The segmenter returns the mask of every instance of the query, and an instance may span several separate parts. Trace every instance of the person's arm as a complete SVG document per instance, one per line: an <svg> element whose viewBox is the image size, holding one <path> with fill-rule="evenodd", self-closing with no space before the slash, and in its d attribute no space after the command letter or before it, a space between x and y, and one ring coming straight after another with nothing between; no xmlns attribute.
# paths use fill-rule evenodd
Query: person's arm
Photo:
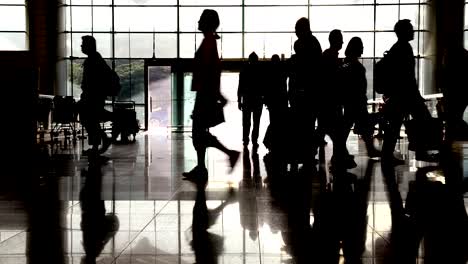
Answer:
<svg viewBox="0 0 468 264"><path fill-rule="evenodd" d="M245 74L242 70L239 74L239 81L237 94L238 104L238 109L241 110L242 110L243 107L242 102L243 97L244 93L245 79Z"/></svg>

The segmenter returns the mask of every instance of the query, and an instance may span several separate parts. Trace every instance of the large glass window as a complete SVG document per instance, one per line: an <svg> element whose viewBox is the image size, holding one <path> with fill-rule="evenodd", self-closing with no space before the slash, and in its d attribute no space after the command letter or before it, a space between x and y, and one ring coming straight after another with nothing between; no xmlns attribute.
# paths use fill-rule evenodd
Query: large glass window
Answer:
<svg viewBox="0 0 468 264"><path fill-rule="evenodd" d="M10 51L23 50L27 50L28 48L27 42L26 25L26 15L25 0L4 0L0 2L0 50Z"/></svg>
<svg viewBox="0 0 468 264"><path fill-rule="evenodd" d="M283 54L286 59L293 54L293 43L297 38L294 32L295 22L301 17L309 17L311 24L311 28L324 50L329 47L328 34L333 29L343 30L344 44L339 56L344 56L344 51L349 40L356 35L362 38L364 45L363 61L367 70L369 85L369 95L375 96L372 86L372 75L374 62L383 56L384 52L390 49L396 39L393 29L395 23L400 19L410 19L416 31L415 38L412 44L417 61L417 70L421 91L428 91L422 87L430 84L424 70L430 68L431 61L425 57L427 48L426 37L430 36L427 26L427 0L293 0L289 1L265 0L132 0L65 0L66 4L59 7L64 16L63 34L66 41L64 59L68 78L63 84L76 97L78 90L69 88L79 87L75 74L79 71L75 67L82 67L77 62L85 58L80 49L82 35L93 35L97 38L99 52L116 68L121 67L124 81L132 76L139 80L138 65L146 58L192 58L203 37L198 30L198 21L203 9L208 8L218 11L220 18L218 49L220 56L224 59L245 59L253 50L262 58L268 59L274 54ZM15 43L26 36L21 32L5 32L0 28L1 45L19 48L24 47ZM123 98L140 101L139 86L132 83L123 87ZM20 0L4 0L12 6L0 14L1 19L8 21L5 17L20 13L24 6L12 5ZM24 22L0 23L0 27L8 26L10 30L19 30L25 27Z"/></svg>

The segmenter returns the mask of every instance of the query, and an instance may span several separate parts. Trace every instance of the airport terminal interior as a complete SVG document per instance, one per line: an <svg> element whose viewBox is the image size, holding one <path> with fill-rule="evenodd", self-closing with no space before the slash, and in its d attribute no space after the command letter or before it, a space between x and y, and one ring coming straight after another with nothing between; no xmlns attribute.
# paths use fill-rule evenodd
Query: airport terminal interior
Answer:
<svg viewBox="0 0 468 264"><path fill-rule="evenodd" d="M348 263L468 263L468 132L446 133L452 122L446 104L447 94L466 107L467 78L468 19L464 10L468 2L462 0L81 0L0 0L0 82L9 98L25 98L5 113L4 123L16 130L7 137L0 191L0 263L64 263L143 264L176 263L219 264ZM294 118L283 118L277 125L284 134L279 140L286 150L280 155L273 153L268 139L271 111L263 104L257 143L243 141L243 113L238 102L239 76L253 51L257 54L261 65L268 65L275 54L285 66L295 54L296 20L306 17L323 51L329 48L329 33L335 29L341 29L343 46L338 55L344 59L346 47L353 37L361 38L364 50L358 61L365 67L367 110L375 122L372 137L376 149L381 150L386 131L381 121L386 100L374 87L374 67L398 39L393 29L397 21L408 18L414 28L414 39L410 41L414 57L414 75L419 91L432 118L441 122L441 142L429 152L435 159L419 159L413 148L405 126L401 126L392 161L369 155L361 134L352 130L345 146L355 163L341 172L333 155L338 148L327 133L315 151L310 143L316 126L315 120L302 120L308 125L297 125ZM215 148L208 148L204 157L208 179L182 176L199 164L192 131L196 92L191 90L195 72L204 70L193 66L196 52L205 37L199 30L200 16L205 9L214 9L219 15L217 48L220 61L220 92L225 97L224 121L208 130L223 144L239 156L238 161ZM86 55L82 49L83 36L94 36L97 50L105 61L119 75L121 88L117 95L107 98L105 107L108 112L130 111L137 122L123 125L138 128L114 136L115 122L103 119L100 126L114 142L98 156L90 154L89 136L76 109L80 99ZM448 54L464 47L464 60L450 59ZM457 81L445 82L445 69L458 72ZM468 110L464 108L459 121L466 130ZM304 158L295 159L297 148Z"/></svg>

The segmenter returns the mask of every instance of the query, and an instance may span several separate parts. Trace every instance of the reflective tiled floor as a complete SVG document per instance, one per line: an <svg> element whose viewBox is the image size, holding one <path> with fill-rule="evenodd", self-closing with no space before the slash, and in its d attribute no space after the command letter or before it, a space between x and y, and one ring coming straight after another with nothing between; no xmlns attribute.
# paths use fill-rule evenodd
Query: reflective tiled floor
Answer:
<svg viewBox="0 0 468 264"><path fill-rule="evenodd" d="M2 188L0 207L0 263L25 263L37 256L50 259L50 263L147 263L384 263L465 263L468 251L467 242L468 237L466 212L468 197L455 187L450 187L449 179L435 176L444 174L437 165L415 161L403 138L398 145L399 153L407 163L389 171L394 177L384 177L380 161L369 160L365 155L365 150L355 135L347 142L358 166L345 175L342 183L335 182L327 169L331 150L331 141L325 148L325 159L312 168L300 167L297 173L291 172L280 176L268 175L266 167L270 165L266 151L262 146L256 154L245 150L233 172L229 174L225 157L220 151L209 149L207 156L209 179L206 186L182 180L181 173L190 170L197 162L189 134L141 133L134 144L113 145L105 155L110 161L94 164L81 154L82 146L79 141L76 146L46 145L34 159L32 184L19 194L6 187ZM453 147L458 168L467 178L468 145L460 142ZM230 148L241 150L241 142L231 135L232 131L221 129L215 132ZM419 171L425 180L416 180ZM427 169L429 173L423 171L426 166L437 166Z"/></svg>

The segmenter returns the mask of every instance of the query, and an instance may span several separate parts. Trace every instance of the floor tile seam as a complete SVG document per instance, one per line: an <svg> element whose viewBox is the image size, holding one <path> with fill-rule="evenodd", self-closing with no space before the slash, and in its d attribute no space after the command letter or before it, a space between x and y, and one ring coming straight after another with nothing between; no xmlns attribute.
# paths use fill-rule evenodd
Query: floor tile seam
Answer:
<svg viewBox="0 0 468 264"><path fill-rule="evenodd" d="M148 222L140 231L138 231L134 238L125 245L120 252L114 259L111 263L112 264L116 263L117 260L134 241L138 238L140 234L142 234L145 229L149 226L152 221L155 221L156 218L161 212L176 195L179 191L181 187L179 187L173 194L166 202L166 203Z"/></svg>

